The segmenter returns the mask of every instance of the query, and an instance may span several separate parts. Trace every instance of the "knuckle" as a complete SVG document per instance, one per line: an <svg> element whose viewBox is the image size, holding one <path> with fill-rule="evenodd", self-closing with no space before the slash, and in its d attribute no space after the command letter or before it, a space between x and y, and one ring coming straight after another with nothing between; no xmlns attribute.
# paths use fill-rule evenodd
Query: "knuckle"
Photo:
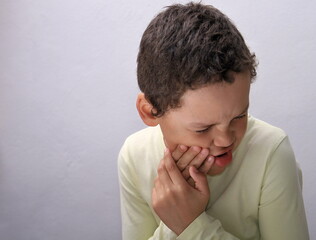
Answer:
<svg viewBox="0 0 316 240"><path fill-rule="evenodd" d="M179 162L177 165L180 170L184 170L186 166L187 165L182 162Z"/></svg>
<svg viewBox="0 0 316 240"><path fill-rule="evenodd" d="M157 169L158 174L161 174L164 170L165 166L164 168L164 164L160 164Z"/></svg>
<svg viewBox="0 0 316 240"><path fill-rule="evenodd" d="M184 186L182 186L178 185L175 191L176 191L178 196L180 196L180 198L185 198L187 195L187 189L186 185Z"/></svg>
<svg viewBox="0 0 316 240"><path fill-rule="evenodd" d="M175 171L176 167L174 163L173 165L171 162L168 162L166 165L167 172L168 171L170 172Z"/></svg>
<svg viewBox="0 0 316 240"><path fill-rule="evenodd" d="M166 187L165 190L165 194L168 198L169 197L173 195L173 189L169 188L171 187Z"/></svg>

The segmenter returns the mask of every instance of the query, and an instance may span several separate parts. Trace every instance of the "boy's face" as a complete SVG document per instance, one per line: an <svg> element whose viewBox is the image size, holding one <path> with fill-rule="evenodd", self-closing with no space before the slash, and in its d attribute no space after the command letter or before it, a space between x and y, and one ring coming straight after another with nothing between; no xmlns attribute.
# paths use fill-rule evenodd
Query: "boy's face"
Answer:
<svg viewBox="0 0 316 240"><path fill-rule="evenodd" d="M232 159L229 159L231 152L237 148L245 133L247 125L247 114L249 103L249 94L251 78L249 72L245 73L232 73L235 79L233 83L218 83L205 86L195 90L190 90L186 91L181 99L181 107L169 110L167 113L158 119L164 137L165 145L172 151L180 144L187 146L197 146L209 149L210 155L217 156L226 153L221 164L221 157L215 158L215 163L212 168L208 173L210 175L215 175L223 172Z"/></svg>

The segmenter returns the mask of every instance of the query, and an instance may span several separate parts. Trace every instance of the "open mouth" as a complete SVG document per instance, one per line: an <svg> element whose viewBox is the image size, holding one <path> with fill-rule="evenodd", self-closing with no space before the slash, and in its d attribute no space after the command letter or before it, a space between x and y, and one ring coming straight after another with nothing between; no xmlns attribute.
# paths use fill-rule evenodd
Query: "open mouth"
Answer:
<svg viewBox="0 0 316 240"><path fill-rule="evenodd" d="M232 150L229 150L229 151L219 155L215 156L215 164L221 167L224 167L231 163L232 159Z"/></svg>
<svg viewBox="0 0 316 240"><path fill-rule="evenodd" d="M221 154L215 157L218 157L216 158L222 157L228 154L227 153L226 151L225 153Z"/></svg>

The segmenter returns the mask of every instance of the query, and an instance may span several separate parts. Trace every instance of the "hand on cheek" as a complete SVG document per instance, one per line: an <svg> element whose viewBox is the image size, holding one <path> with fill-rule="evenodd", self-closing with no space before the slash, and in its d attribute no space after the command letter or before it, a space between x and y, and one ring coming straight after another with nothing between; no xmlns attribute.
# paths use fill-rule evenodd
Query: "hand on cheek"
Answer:
<svg viewBox="0 0 316 240"><path fill-rule="evenodd" d="M190 166L193 166L201 172L206 174L209 171L213 164L214 158L213 156L208 156L209 154L209 150L205 148L201 148L196 146L189 147L182 145L178 145L176 149L172 152L172 156L173 158L176 162L179 169L182 173L183 177L187 180L190 185L194 187L194 182L192 178L190 176L189 170Z"/></svg>
<svg viewBox="0 0 316 240"><path fill-rule="evenodd" d="M183 176L175 162L169 150L167 149L164 156L159 165L157 178L155 180L154 187L152 193L152 202L153 208L162 221L173 231L178 235L205 210L210 194L207 181L205 174L198 171L195 167L191 166L189 170L191 176L194 182L195 187L190 186Z"/></svg>

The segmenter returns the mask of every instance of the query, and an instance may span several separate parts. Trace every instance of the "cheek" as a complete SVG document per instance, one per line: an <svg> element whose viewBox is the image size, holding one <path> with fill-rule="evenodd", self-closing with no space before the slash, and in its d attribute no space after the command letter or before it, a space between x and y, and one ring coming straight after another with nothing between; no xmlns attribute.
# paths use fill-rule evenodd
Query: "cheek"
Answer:
<svg viewBox="0 0 316 240"><path fill-rule="evenodd" d="M243 120L238 122L235 127L235 136L236 134L237 141L241 141L241 140L243 137L246 131L247 127L247 119L248 118L244 119Z"/></svg>
<svg viewBox="0 0 316 240"><path fill-rule="evenodd" d="M171 152L175 150L177 146L177 144L169 139L167 136L164 136L164 143L167 148L169 148L169 149Z"/></svg>
<svg viewBox="0 0 316 240"><path fill-rule="evenodd" d="M187 134L187 135L180 138L174 139L169 139L165 138L164 140L166 145L171 150L175 149L179 144L184 145L188 147L196 146L204 148L209 148L210 146L210 142L208 138L206 137L197 137L191 134Z"/></svg>
<svg viewBox="0 0 316 240"><path fill-rule="evenodd" d="M180 132L180 130L176 131L176 129L162 129L163 134L164 138L164 142L165 144L171 151L175 149L179 144L187 146L197 146L204 147L208 146L208 145L204 143L203 138L196 136L192 133L182 129Z"/></svg>
<svg viewBox="0 0 316 240"><path fill-rule="evenodd" d="M178 144L184 144L182 140L183 139L185 139L185 137L183 133L175 126L167 126L163 125L165 126L161 126L162 134L163 132L164 141L165 145L172 151L176 148Z"/></svg>

